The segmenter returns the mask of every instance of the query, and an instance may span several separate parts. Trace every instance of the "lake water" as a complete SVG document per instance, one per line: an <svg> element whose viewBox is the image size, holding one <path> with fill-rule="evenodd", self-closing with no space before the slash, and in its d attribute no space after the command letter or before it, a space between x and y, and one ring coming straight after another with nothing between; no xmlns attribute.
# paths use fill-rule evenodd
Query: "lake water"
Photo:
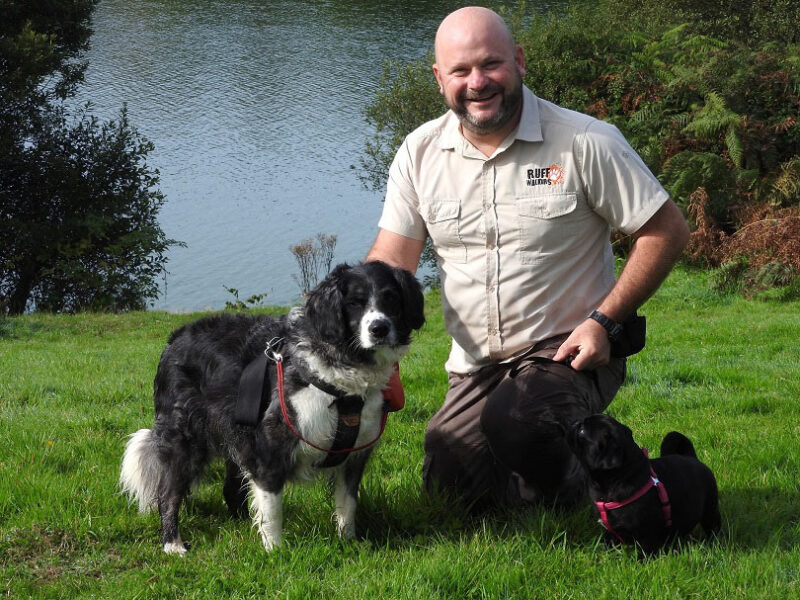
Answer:
<svg viewBox="0 0 800 600"><path fill-rule="evenodd" d="M125 102L131 123L156 146L148 162L160 171L161 188L167 198L158 219L167 236L185 242L188 247L170 249L166 286L153 308L175 311L222 308L233 297L223 286L239 289L241 298L266 291L266 304L285 304L297 301L301 290L292 275L299 272L289 246L320 233L338 235L335 262L361 260L373 241L382 206L380 193L364 189L354 168L372 132L362 113L375 94L385 59L420 59L432 48L433 37L441 17L464 3L416 0L402 2L255 0L102 0L96 10L89 66L79 100L92 102L92 113L112 119Z"/></svg>

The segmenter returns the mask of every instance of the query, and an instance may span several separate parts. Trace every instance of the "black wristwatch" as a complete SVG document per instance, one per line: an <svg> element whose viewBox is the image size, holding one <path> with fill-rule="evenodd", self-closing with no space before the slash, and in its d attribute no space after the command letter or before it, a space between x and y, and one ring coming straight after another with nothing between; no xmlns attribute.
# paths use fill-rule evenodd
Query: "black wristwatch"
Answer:
<svg viewBox="0 0 800 600"><path fill-rule="evenodd" d="M596 310L594 310L589 316L589 318L594 320L600 324L607 331L608 339L612 342L616 341L622 333L624 328L623 325L611 319L602 313Z"/></svg>

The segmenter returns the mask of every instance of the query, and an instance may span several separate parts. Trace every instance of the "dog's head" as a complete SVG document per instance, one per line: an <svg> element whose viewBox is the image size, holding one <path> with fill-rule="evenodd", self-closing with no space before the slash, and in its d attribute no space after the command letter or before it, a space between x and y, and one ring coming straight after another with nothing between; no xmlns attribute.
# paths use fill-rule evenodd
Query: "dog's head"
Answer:
<svg viewBox="0 0 800 600"><path fill-rule="evenodd" d="M611 417L603 414L594 414L572 425L567 436L567 441L574 454L589 472L608 471L619 469L641 457L642 453L635 441L631 430Z"/></svg>
<svg viewBox="0 0 800 600"><path fill-rule="evenodd" d="M424 323L424 300L420 284L410 272L376 261L353 266L339 265L315 288L309 293L304 310L306 327L311 335L324 342L358 353L385 347L396 347L409 345L412 331L420 328Z"/></svg>

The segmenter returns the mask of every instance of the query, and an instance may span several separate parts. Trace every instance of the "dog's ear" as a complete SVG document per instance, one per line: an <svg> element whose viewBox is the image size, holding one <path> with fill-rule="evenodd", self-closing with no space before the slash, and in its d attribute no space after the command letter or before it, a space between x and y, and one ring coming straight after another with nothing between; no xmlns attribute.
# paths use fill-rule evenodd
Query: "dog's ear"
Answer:
<svg viewBox="0 0 800 600"><path fill-rule="evenodd" d="M325 341L334 342L344 339L347 334L346 323L343 317L344 307L345 275L352 267L346 264L340 264L331 271L325 279L309 292L305 305L305 321L311 333L315 334Z"/></svg>
<svg viewBox="0 0 800 600"><path fill-rule="evenodd" d="M403 302L404 312L404 317L410 329L416 330L421 328L425 322L424 311L424 298L421 286L415 276L405 269L395 267L391 267L393 275L400 288Z"/></svg>

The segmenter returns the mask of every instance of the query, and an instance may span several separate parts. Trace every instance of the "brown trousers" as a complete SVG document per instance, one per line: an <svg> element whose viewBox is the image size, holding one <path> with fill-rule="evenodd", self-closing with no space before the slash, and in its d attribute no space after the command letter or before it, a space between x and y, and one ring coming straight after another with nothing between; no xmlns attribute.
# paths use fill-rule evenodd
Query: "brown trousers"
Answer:
<svg viewBox="0 0 800 600"><path fill-rule="evenodd" d="M479 510L497 504L511 505L523 502L540 501L569 505L581 499L585 492L586 476L566 444L564 432L573 423L591 414L603 411L612 400L625 377L625 359L612 359L609 365L593 371L576 371L566 365L550 360L566 336L543 341L521 358L509 363L488 366L468 375L450 375L449 388L443 406L428 423L425 438L424 486L429 493L442 492L455 495L471 509Z"/></svg>

